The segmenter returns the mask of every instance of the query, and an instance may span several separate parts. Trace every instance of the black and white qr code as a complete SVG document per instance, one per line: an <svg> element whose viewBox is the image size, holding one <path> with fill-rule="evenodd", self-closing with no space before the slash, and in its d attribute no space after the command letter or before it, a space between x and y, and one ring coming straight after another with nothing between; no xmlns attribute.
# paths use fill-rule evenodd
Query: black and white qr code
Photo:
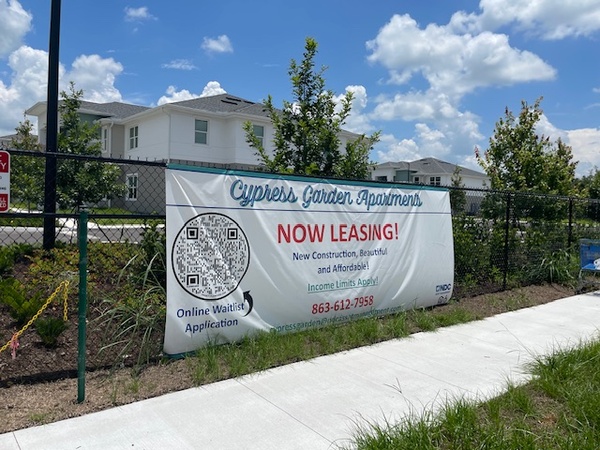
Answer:
<svg viewBox="0 0 600 450"><path fill-rule="evenodd" d="M173 271L179 283L189 294L204 300L218 300L232 293L238 286L248 269L250 258L250 250L248 241L245 234L239 225L232 219L224 215L216 213L205 213L197 216L186 222L176 237L173 245L172 258Z"/></svg>

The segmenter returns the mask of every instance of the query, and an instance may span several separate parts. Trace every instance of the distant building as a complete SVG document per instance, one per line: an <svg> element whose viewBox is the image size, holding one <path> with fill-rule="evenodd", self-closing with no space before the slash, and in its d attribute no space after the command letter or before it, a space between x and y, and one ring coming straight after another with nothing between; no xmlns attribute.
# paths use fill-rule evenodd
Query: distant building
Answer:
<svg viewBox="0 0 600 450"><path fill-rule="evenodd" d="M13 135L0 136L0 149L7 149L11 147L11 145L12 141L18 136L15 134L11 134Z"/></svg>
<svg viewBox="0 0 600 450"><path fill-rule="evenodd" d="M490 185L489 177L484 173L470 169L431 157L409 162L388 162L376 165L372 173L372 179L380 181L416 183L421 184L437 186L452 186L452 177L457 167L461 168L460 169L461 184L465 187L472 188L482 188L487 189Z"/></svg>
<svg viewBox="0 0 600 450"><path fill-rule="evenodd" d="M434 158L430 157L410 162L388 162L377 165L372 172L372 180L405 183L415 183L436 186L452 186L452 178L457 166L460 170L461 186L468 188L483 189L489 189L490 185L489 177L483 173ZM478 213L484 196L479 193L467 193L465 208L467 213L472 214Z"/></svg>

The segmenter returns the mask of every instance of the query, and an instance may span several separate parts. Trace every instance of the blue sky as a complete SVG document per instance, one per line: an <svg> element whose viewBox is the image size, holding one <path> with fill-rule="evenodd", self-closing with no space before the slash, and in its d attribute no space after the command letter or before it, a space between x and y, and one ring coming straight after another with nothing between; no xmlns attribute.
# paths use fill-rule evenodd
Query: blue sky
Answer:
<svg viewBox="0 0 600 450"><path fill-rule="evenodd" d="M61 90L72 80L91 102L118 101L150 106L199 96L225 92L258 102L271 95L276 106L292 98L288 69L291 58L301 60L306 36L314 37L320 45L316 63L327 66L326 86L338 95L349 89L355 93L353 112L345 127L358 133L382 132L382 139L371 155L377 162L410 160L431 156L477 169L473 148L486 149L497 120L503 116L506 106L518 115L522 99L531 104L542 95L544 115L538 132L566 141L573 149L580 176L600 165L600 68L600 0L453 0L406 1L306 0L292 3L279 0L198 2L189 0L160 1L110 0L63 0L61 20ZM46 98L48 45L51 0L0 0L0 135L12 134L27 108Z"/></svg>

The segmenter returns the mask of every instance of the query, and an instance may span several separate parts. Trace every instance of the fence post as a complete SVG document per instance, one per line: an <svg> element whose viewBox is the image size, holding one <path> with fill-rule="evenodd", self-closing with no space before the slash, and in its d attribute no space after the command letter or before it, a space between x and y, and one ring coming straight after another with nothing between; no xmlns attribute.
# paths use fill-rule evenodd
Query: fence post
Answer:
<svg viewBox="0 0 600 450"><path fill-rule="evenodd" d="M568 231L568 247L569 251L570 251L572 243L572 238L573 218L573 198L569 196L569 210Z"/></svg>
<svg viewBox="0 0 600 450"><path fill-rule="evenodd" d="M58 114L59 80L59 59L61 4L61 0L51 0L51 13L49 47L48 74L46 128L46 149L47 157L45 163L44 198L44 210L43 246L46 251L54 248L56 236L55 216L56 210L57 163L55 155L58 151Z"/></svg>
<svg viewBox="0 0 600 450"><path fill-rule="evenodd" d="M509 191L507 194L505 225L504 255L503 268L503 290L506 290L507 286L507 278L509 262L509 232L510 218L511 198L511 194Z"/></svg>
<svg viewBox="0 0 600 450"><path fill-rule="evenodd" d="M85 398L85 380L86 358L86 330L87 296L87 241L88 213L85 209L80 212L78 233L79 239L79 291L78 314L78 362L77 366L78 376L78 393L77 402L82 403Z"/></svg>

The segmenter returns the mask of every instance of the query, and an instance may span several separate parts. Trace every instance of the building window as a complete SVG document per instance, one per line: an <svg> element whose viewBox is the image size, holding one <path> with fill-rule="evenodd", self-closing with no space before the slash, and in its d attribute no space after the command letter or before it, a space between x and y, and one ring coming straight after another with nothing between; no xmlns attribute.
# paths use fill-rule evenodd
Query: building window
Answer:
<svg viewBox="0 0 600 450"><path fill-rule="evenodd" d="M102 151L103 153L107 153L108 151L108 128L104 127L103 129L102 127Z"/></svg>
<svg viewBox="0 0 600 450"><path fill-rule="evenodd" d="M376 181L388 181L387 176L383 175L385 176L376 176Z"/></svg>
<svg viewBox="0 0 600 450"><path fill-rule="evenodd" d="M419 183L420 182L420 178L419 176L415 176L413 179L414 184L415 183Z"/></svg>
<svg viewBox="0 0 600 450"><path fill-rule="evenodd" d="M440 186L441 184L441 177L430 177L429 182L430 185L436 186Z"/></svg>
<svg viewBox="0 0 600 450"><path fill-rule="evenodd" d="M129 149L139 148L138 147L138 135L139 133L138 126L135 126L129 129Z"/></svg>
<svg viewBox="0 0 600 450"><path fill-rule="evenodd" d="M208 132L208 121L204 120L200 120L196 119L195 122L195 135L194 142L197 144L207 144L208 140L207 138Z"/></svg>
<svg viewBox="0 0 600 450"><path fill-rule="evenodd" d="M264 147L264 126L260 125L253 125L253 130L254 134L257 138L259 140L261 148L262 147Z"/></svg>
<svg viewBox="0 0 600 450"><path fill-rule="evenodd" d="M126 200L131 201L136 201L138 197L138 173L126 174L126 185L127 187Z"/></svg>

